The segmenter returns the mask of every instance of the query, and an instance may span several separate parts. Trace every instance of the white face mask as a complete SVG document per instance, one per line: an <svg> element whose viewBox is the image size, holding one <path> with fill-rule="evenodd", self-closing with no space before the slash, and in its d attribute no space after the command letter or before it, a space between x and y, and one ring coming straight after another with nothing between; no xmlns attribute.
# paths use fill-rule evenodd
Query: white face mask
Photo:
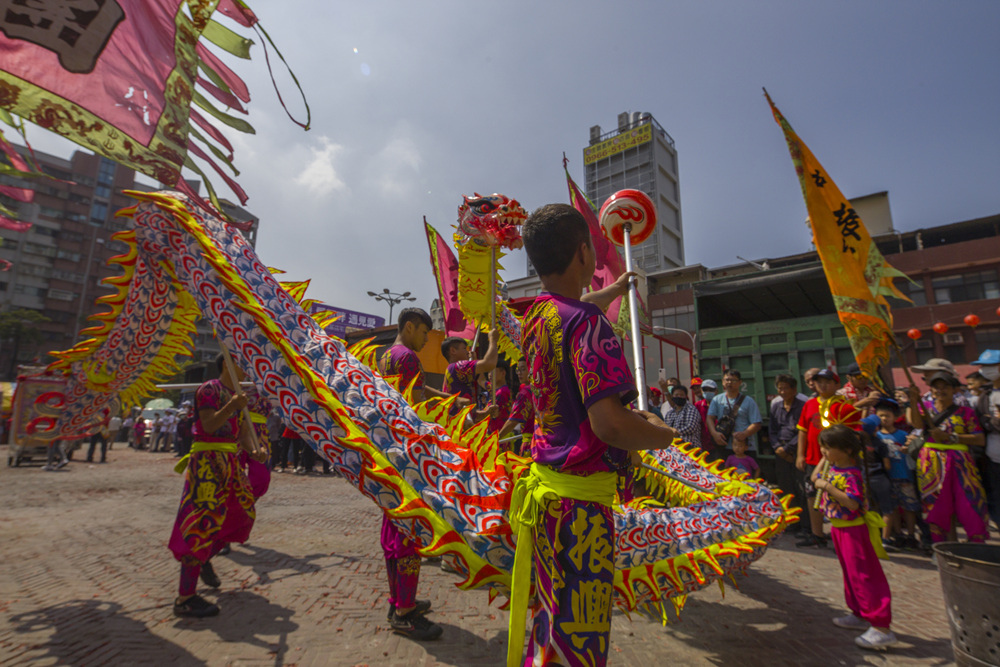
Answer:
<svg viewBox="0 0 1000 667"><path fill-rule="evenodd" d="M714 396L715 396L716 392L711 390L703 390L703 395L705 400L710 401L711 401Z"/></svg>
<svg viewBox="0 0 1000 667"><path fill-rule="evenodd" d="M981 366L979 371L981 375L991 382L995 382L1000 376L1000 365L994 365L990 366Z"/></svg>

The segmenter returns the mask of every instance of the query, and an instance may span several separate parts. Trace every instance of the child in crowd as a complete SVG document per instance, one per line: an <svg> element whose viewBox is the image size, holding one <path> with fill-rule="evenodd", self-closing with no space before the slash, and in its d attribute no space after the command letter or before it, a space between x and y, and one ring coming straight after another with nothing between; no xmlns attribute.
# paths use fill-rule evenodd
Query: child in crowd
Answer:
<svg viewBox="0 0 1000 667"><path fill-rule="evenodd" d="M880 398L875 407L875 413L880 423L876 436L886 444L889 461L888 473L893 489L893 494L896 505L895 510L885 517L886 529L890 545L896 548L916 549L920 546L915 533L917 511L921 508L914 480L915 465L912 458L907 455L906 441L907 433L895 426L900 414L899 404L894 399Z"/></svg>
<svg viewBox="0 0 1000 667"><path fill-rule="evenodd" d="M880 418L873 414L862 419L862 431L860 435L864 449L869 498L873 501L876 509L883 518L883 523L887 524L890 517L895 513L896 505L888 472L891 464L887 445L876 435L881 425ZM896 547L890 540L891 534L886 524L882 527L882 544L885 549L895 551Z"/></svg>
<svg viewBox="0 0 1000 667"><path fill-rule="evenodd" d="M880 542L876 548L877 532L870 531L868 520L878 517L866 517L868 506L864 475L860 467L863 463L864 451L860 435L845 425L833 425L819 433L819 443L822 455L831 464L826 474L821 475L819 466L812 474L813 485L822 494L821 509L832 524L831 535L843 574L846 603L852 614L834 619L834 624L842 628L859 630L867 628L866 632L855 639L857 646L868 649L883 649L898 643L890 629L891 619L891 593L879 560L880 555L884 555Z"/></svg>
<svg viewBox="0 0 1000 667"><path fill-rule="evenodd" d="M736 468L743 472L748 474L749 478L756 479L760 477L760 471L759 466L755 459L747 454L747 441L733 440L733 453L725 460L725 467Z"/></svg>

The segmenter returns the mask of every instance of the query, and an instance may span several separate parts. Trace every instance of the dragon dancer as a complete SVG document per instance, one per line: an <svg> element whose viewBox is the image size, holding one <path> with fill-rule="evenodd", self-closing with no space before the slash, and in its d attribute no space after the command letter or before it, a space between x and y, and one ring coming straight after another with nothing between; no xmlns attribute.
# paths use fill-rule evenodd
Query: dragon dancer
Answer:
<svg viewBox="0 0 1000 667"><path fill-rule="evenodd" d="M471 358L467 341L459 337L447 337L441 344L442 354L448 363L444 376L442 389L447 395L455 394L478 406L472 411L472 418L476 423L485 417L494 417L497 411L491 406L484 408L477 404L477 376L491 372L496 368L499 356L498 345L500 333L495 327L488 334L489 345L482 359L478 360ZM453 414L460 408L453 407Z"/></svg>
<svg viewBox="0 0 1000 667"><path fill-rule="evenodd" d="M247 404L247 397L236 390L245 375L242 370L236 367L236 378L225 368L223 355L218 355L216 365L221 377L203 383L196 392L194 406L196 417L192 430L193 442L190 454L182 459L176 469L185 473L185 482L180 505L168 546L181 565L179 594L174 604L174 613L179 616L204 617L218 615L220 607L209 602L196 593L198 579L211 588L217 588L222 584L209 561L230 542L244 542L250 534L255 518L254 495L239 457L239 450L252 451L249 436L250 425L243 420L242 411ZM261 463L263 452L254 456Z"/></svg>
<svg viewBox="0 0 1000 667"><path fill-rule="evenodd" d="M424 616L431 609L430 601L416 599L421 562L416 546L398 530L387 514L383 514L381 545L384 553L389 589L389 609L387 618L394 632L422 641L437 639L444 632L440 626L427 620ZM394 343L383 353L378 362L379 371L385 377L398 377L399 388L404 389L412 385L416 400L432 397L444 397L449 396L425 385L422 366L417 354L426 344L432 321L426 312L418 308L406 308L398 316L398 332Z"/></svg>
<svg viewBox="0 0 1000 667"><path fill-rule="evenodd" d="M515 484L509 517L517 536L507 665L514 667L520 660L532 560L539 608L534 617L525 665L606 665L609 642L614 571L615 531L611 506L615 496L617 471L628 465L630 451L667 448L678 434L650 412L633 412L626 406L638 393L621 346L599 304L623 288L618 282L583 301L583 291L591 282L596 260L588 226L581 214L569 205L551 204L534 211L524 226L524 245L545 289L525 315L521 347L528 361L535 417L531 446L532 466Z"/></svg>

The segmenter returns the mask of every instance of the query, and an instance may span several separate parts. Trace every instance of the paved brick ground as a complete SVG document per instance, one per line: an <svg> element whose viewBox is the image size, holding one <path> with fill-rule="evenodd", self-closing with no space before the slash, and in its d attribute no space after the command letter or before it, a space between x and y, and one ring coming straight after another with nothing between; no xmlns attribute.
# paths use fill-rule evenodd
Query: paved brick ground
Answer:
<svg viewBox="0 0 1000 667"><path fill-rule="evenodd" d="M421 574L421 595L434 601L433 619L446 629L442 640L422 645L396 636L387 629L383 563L378 545L380 519L378 509L339 478L275 475L268 495L258 505L258 519L250 542L215 560L223 585L218 593L203 593L223 606L222 616L201 621L176 619L170 611L179 569L165 545L182 488L170 455L134 452L118 444L104 466L75 461L60 472L42 472L39 464L0 471L0 662L5 665L179 664L184 665L502 665L506 638L506 614L488 605L486 592L455 590L453 576L428 565ZM840 573L833 551L796 550L790 536L781 538L736 589L712 587L690 597L680 622L665 626L637 617L614 616L611 655L612 665L946 665L953 661L937 570L928 558L900 555L885 566L894 595L894 628L903 643L890 654L869 654L853 647L853 633L832 627L829 619L844 612Z"/></svg>

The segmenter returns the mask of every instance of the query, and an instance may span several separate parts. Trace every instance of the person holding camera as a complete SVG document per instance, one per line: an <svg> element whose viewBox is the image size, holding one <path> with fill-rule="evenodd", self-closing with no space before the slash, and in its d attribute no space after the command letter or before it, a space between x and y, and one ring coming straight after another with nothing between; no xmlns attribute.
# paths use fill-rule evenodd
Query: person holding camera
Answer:
<svg viewBox="0 0 1000 667"><path fill-rule="evenodd" d="M724 459L732 453L732 444L735 439L747 443L747 452L757 452L757 433L762 427L762 418L758 407L752 397L741 393L742 381L740 372L734 369L727 369L724 374L723 383L724 392L714 397L709 407L707 421L709 432L715 447L708 450L710 460Z"/></svg>

